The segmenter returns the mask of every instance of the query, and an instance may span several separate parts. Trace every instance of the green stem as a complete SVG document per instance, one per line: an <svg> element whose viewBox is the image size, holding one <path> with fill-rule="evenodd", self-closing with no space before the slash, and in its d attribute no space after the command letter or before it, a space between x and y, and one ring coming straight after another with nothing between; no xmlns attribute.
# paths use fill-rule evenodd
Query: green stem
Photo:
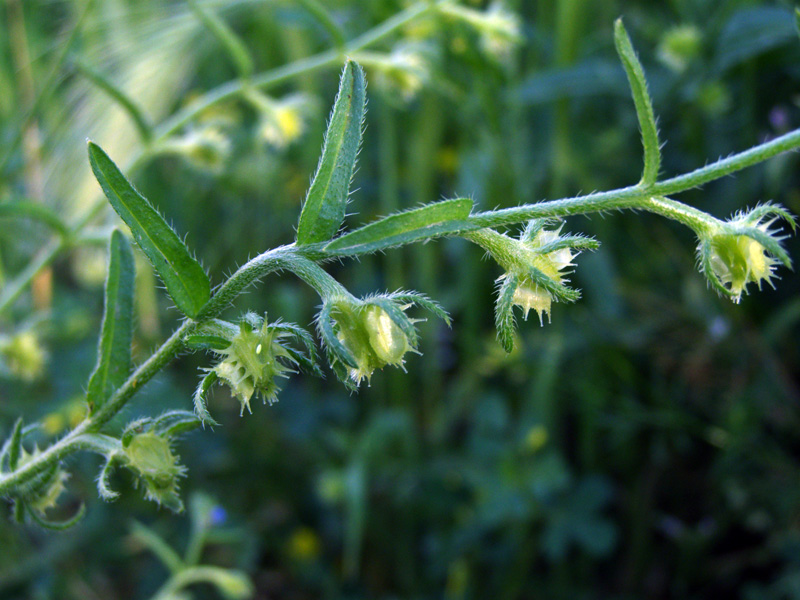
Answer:
<svg viewBox="0 0 800 600"><path fill-rule="evenodd" d="M219 567L205 566L197 566L187 568L173 575L156 594L152 600L165 600L173 597L176 592L190 585L198 583L208 583L218 585L232 584L231 571ZM236 581L245 581L244 576Z"/></svg>

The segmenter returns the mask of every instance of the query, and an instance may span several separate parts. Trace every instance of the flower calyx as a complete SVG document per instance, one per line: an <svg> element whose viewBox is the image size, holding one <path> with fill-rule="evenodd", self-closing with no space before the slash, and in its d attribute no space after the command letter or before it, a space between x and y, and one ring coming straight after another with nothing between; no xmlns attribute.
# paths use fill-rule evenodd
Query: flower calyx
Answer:
<svg viewBox="0 0 800 600"><path fill-rule="evenodd" d="M210 350L222 360L209 370L195 393L195 412L204 423L216 424L207 411L205 404L205 395L212 384L218 381L228 386L241 405L240 416L246 409L252 413L250 403L253 395L260 395L265 403L275 403L280 389L278 379L287 377L301 367L321 376L321 372L317 364L315 347L311 335L297 325L280 321L271 322L253 313L247 313L240 320L238 326L217 319L205 326L209 336L202 333L187 341L189 345L198 344ZM287 343L291 340L302 343L305 353Z"/></svg>
<svg viewBox="0 0 800 600"><path fill-rule="evenodd" d="M698 259L700 268L713 288L736 303L740 301L742 293L747 293L748 284L755 283L760 290L763 281L773 287L774 269L780 264L792 269L791 260L781 243L786 236L780 235L782 229L770 227L780 219L787 222L794 231L796 224L792 215L781 206L766 203L750 211L737 214L728 221L719 221L707 231L701 232L698 248Z"/></svg>
<svg viewBox="0 0 800 600"><path fill-rule="evenodd" d="M484 230L472 235L471 239L486 249L506 271L497 281L498 296L495 308L495 320L499 338L505 350L509 352L513 349L515 320L513 306L521 307L526 320L531 309L537 311L541 325L546 314L549 320L553 301L574 302L580 298L580 292L567 286L569 270L574 265L573 260L581 250L594 250L600 245L595 239L577 235L561 235L562 225L555 229L547 229L553 221L545 219L531 220L517 240L491 230Z"/></svg>
<svg viewBox="0 0 800 600"><path fill-rule="evenodd" d="M374 371L388 365L403 368L407 351L417 353L418 337L414 323L404 312L414 304L424 308L443 319L449 326L450 320L446 312L435 302L418 292L399 292L371 296L364 299L340 296L326 299L317 319L319 333L326 346L331 367L344 384L353 391L366 379L368 383Z"/></svg>
<svg viewBox="0 0 800 600"><path fill-rule="evenodd" d="M98 488L102 497L112 499L118 495L108 487L108 475L115 462L119 462L134 473L144 488L145 498L176 512L183 511L183 503L179 494L179 480L186 475L186 469L181 463L171 447L175 437L200 425L199 419L193 414L186 411L170 411L157 418L144 418L131 422L123 431L120 448L107 456L107 461L98 480Z"/></svg>

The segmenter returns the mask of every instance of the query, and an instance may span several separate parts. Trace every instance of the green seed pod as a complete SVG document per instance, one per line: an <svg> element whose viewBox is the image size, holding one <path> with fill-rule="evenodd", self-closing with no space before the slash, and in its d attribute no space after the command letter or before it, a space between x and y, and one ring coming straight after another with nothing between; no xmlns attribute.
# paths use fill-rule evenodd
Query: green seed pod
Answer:
<svg viewBox="0 0 800 600"><path fill-rule="evenodd" d="M127 466L138 475L145 488L145 496L148 500L152 500L176 512L180 512L184 508L179 495L178 479L185 474L185 468L179 464L178 457L174 454L166 437L151 432L147 432L133 436L127 446L123 449Z"/></svg>

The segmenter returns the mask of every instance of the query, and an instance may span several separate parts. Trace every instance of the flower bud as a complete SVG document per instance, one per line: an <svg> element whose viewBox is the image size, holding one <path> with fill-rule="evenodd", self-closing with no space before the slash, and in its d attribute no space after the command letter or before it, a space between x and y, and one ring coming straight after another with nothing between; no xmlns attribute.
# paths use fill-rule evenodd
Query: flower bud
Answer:
<svg viewBox="0 0 800 600"><path fill-rule="evenodd" d="M561 227L555 230L545 229L549 222L545 219L535 219L530 221L518 240L490 229L485 229L468 233L463 236L484 248L507 271L497 280L498 294L495 309L495 322L499 338L506 352L511 352L514 347L515 318L513 309L515 305L522 307L524 319L532 308L537 311L541 325L545 314L549 316L553 300L573 302L580 298L579 291L568 287L565 275L580 250L597 248L599 244L594 239L576 235L561 235Z"/></svg>
<svg viewBox="0 0 800 600"><path fill-rule="evenodd" d="M386 365L402 365L405 353L411 350L408 338L382 307L370 304L365 310L364 323L369 339L370 345L378 360Z"/></svg>
<svg viewBox="0 0 800 600"><path fill-rule="evenodd" d="M390 97L399 98L404 102L408 102L414 99L422 88L430 81L431 75L430 57L431 49L423 44L419 43L397 44L391 53L378 53L372 52L359 54L357 58L359 62L374 72L376 84L391 92Z"/></svg>
<svg viewBox="0 0 800 600"><path fill-rule="evenodd" d="M439 9L443 14L460 21L472 27L479 35L482 49L489 55L498 60L506 60L516 45L522 41L521 29L519 17L508 9L502 1L495 0L486 11L482 11L447 2L440 5Z"/></svg>
<svg viewBox="0 0 800 600"><path fill-rule="evenodd" d="M379 295L362 300L351 298L336 298L326 302L318 319L320 334L327 346L331 365L343 381L357 386L365 379L369 382L374 371L388 365L403 367L405 353L416 352L417 336L413 321L405 315L405 311L414 304L425 307L449 322L446 314L437 304L420 294L399 292L394 294Z"/></svg>
<svg viewBox="0 0 800 600"><path fill-rule="evenodd" d="M295 372L294 367L300 366L313 372L318 372L313 341L308 333L295 325L278 321L273 323L252 313L248 313L241 320L238 327L221 321L216 322L216 326L224 329L216 332L222 335L227 346L212 349L222 360L215 366L208 370L210 375L230 387L233 394L241 404L241 415L245 409L252 413L250 402L254 395L259 394L265 402L274 403L280 390L277 379L288 377L289 373ZM203 397L207 388L204 382L199 389L195 400L200 402L203 420L208 420ZM290 337L303 343L307 353L300 352L286 343Z"/></svg>
<svg viewBox="0 0 800 600"><path fill-rule="evenodd" d="M369 382L374 371L389 364L396 365L403 365L403 356L410 348L409 342L406 336L385 310L379 306L361 303L351 304L344 302L338 302L334 316L337 340L350 356L344 361L349 365L348 371L350 379L358 386L364 378ZM401 315L403 309L398 309Z"/></svg>
<svg viewBox="0 0 800 600"><path fill-rule="evenodd" d="M754 282L760 290L762 281L771 285L775 267L780 264L791 267L791 262L781 243L780 229L771 230L770 226L780 218L786 220L794 229L794 221L790 214L779 206L765 204L747 213L740 214L726 222L720 222L711 231L701 234L699 252L701 268L712 285L736 304L740 301L742 293L747 293L747 286ZM769 221L762 222L767 216L774 216Z"/></svg>

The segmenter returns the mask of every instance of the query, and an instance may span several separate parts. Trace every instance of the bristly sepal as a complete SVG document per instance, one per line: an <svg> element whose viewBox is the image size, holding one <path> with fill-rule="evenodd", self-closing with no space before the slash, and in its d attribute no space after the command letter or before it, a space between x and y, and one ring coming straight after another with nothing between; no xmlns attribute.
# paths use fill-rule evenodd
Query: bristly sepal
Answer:
<svg viewBox="0 0 800 600"><path fill-rule="evenodd" d="M794 232L796 225L795 218L780 205L765 203L752 210L739 213L727 221L718 221L706 231L701 232L698 248L699 267L715 290L735 303L739 302L743 293L748 293L749 284L754 283L760 289L764 281L772 287L776 269L779 264L791 269L792 265L790 257L781 244L785 238L780 227L772 228L773 223L784 220Z"/></svg>

